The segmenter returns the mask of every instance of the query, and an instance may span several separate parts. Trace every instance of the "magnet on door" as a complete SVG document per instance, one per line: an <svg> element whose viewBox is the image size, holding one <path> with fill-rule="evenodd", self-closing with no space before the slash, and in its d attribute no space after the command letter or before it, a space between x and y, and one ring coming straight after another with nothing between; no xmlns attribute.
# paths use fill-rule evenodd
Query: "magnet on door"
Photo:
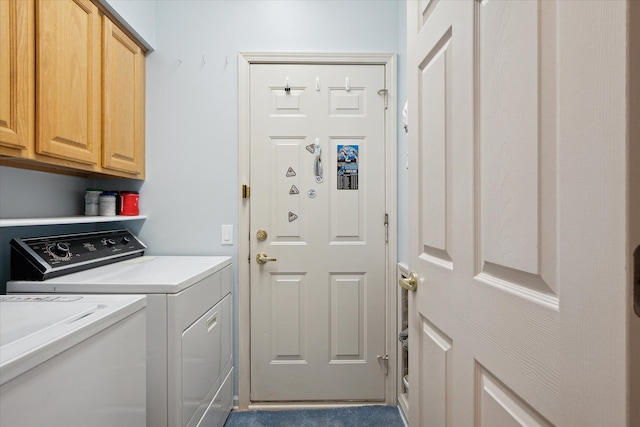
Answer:
<svg viewBox="0 0 640 427"><path fill-rule="evenodd" d="M292 212L289 212L288 215L288 221L291 222L292 222L298 219L298 215Z"/></svg>

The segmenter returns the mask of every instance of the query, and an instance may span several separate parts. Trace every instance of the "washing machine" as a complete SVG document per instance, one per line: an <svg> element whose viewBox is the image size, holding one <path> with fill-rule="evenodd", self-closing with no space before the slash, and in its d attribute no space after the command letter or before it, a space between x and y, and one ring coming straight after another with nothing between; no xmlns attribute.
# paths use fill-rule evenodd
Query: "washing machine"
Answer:
<svg viewBox="0 0 640 427"><path fill-rule="evenodd" d="M7 293L70 294L141 294L147 297L147 426L223 426L231 409L233 393L232 362L232 273L231 258L223 256L144 256L145 245L127 229L25 239L14 239L11 243L12 280L7 283Z"/></svg>
<svg viewBox="0 0 640 427"><path fill-rule="evenodd" d="M10 295L0 297L0 426L144 426L146 422L146 306L145 296L125 295Z"/></svg>

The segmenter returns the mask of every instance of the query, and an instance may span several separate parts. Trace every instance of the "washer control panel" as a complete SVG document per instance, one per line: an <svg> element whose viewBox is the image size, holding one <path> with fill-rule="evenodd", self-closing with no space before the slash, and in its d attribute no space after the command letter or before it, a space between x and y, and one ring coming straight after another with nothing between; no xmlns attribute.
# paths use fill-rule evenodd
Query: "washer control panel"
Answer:
<svg viewBox="0 0 640 427"><path fill-rule="evenodd" d="M10 242L11 246L11 280L43 280L116 262L138 256L142 256L146 247L142 242L127 229L63 235L18 239L14 239Z"/></svg>

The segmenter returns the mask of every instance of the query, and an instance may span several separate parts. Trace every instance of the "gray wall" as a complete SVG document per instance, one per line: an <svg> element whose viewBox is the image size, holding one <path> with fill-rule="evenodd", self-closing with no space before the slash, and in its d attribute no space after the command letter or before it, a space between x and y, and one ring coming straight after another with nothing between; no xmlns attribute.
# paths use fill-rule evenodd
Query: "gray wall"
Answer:
<svg viewBox="0 0 640 427"><path fill-rule="evenodd" d="M51 216L63 216L76 215L82 212L83 206L81 197L85 189L85 180L72 177L4 167L0 167L0 218L29 218ZM30 237L42 234L49 234L50 227L17 227L15 228L0 228L0 293L5 294L6 282L10 277L10 251L9 242L12 237ZM72 232L76 227L57 227L53 234Z"/></svg>
<svg viewBox="0 0 640 427"><path fill-rule="evenodd" d="M238 115L237 56L240 51L257 51L398 52L398 11L400 3L396 1L178 1L165 1L156 3L156 50L147 58L147 179L143 187L143 202L150 216L143 229L143 237L156 252L194 254L217 253L237 255L237 247L220 246L220 225L232 223L237 231L239 184L237 180L238 160Z"/></svg>
<svg viewBox="0 0 640 427"><path fill-rule="evenodd" d="M141 211L149 216L145 222L125 223L149 246L149 255L228 255L233 257L237 289L237 244L225 247L220 244L220 226L225 223L234 225L234 243L238 242L238 108L237 63L238 52L398 52L398 179L399 225L398 260L406 262L407 227L406 222L406 136L401 126L402 108L406 99L406 47L405 2L400 0L282 1L190 1L166 0L126 7L118 0L105 0L134 26L136 21L155 49L147 58L147 102L146 107L147 175L144 183L125 180L89 180L0 167L0 218L67 215L82 213L82 192L89 186L117 189L139 189L141 194ZM8 239L14 235L32 236L84 230L90 226L64 226L50 230L45 227L2 229L0 260L2 286L8 275ZM155 19L149 20L148 13L155 13Z"/></svg>

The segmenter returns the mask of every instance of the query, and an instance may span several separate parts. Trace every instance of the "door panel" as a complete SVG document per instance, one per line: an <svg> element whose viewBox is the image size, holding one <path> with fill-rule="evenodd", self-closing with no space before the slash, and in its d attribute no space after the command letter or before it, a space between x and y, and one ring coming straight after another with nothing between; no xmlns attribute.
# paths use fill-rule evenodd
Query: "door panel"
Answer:
<svg viewBox="0 0 640 427"><path fill-rule="evenodd" d="M304 242L304 232L301 226L306 221L296 218L300 212L300 201L299 190L300 186L299 177L301 158L304 154L304 138L272 138L270 142L274 145L276 170L285 173L276 173L274 177L278 190L275 195L275 203L271 205L272 213L271 218L275 218L276 240L290 243L293 239L297 242Z"/></svg>
<svg viewBox="0 0 640 427"><path fill-rule="evenodd" d="M303 305L306 298L305 292L306 288L304 275L283 274L285 275L272 274L270 283L272 296L271 307L271 321L272 327L270 331L271 335L272 361L306 361L306 335L301 332L306 331L306 318L303 314Z"/></svg>
<svg viewBox="0 0 640 427"><path fill-rule="evenodd" d="M410 236L410 266L420 278L417 290L410 298L410 336L420 337L419 345L410 346L410 373L418 372L416 393L411 386L411 425L519 425L523 422L544 425L559 414L559 306L555 281L556 168L553 73L539 71L544 66L553 67L555 15L544 2L508 2L488 1L408 3L410 123L417 124L410 131L410 211L411 229L420 231Z"/></svg>
<svg viewBox="0 0 640 427"><path fill-rule="evenodd" d="M368 180L372 180L374 184L380 184L380 180L376 178L370 178L368 175L372 169L365 166L374 164L381 159L373 157L368 148L370 141L363 137L355 137L349 138L341 137L339 138L331 138L329 154L335 156L340 151L340 147L348 146L353 147L359 147L358 154L360 168L358 172L358 191L348 190L336 190L332 189L330 202L331 206L330 227L331 232L330 244L367 244L367 230L365 226L367 219L366 212L368 201L363 195L373 196L375 193L368 188ZM337 175L337 180L343 179L344 175ZM379 174L381 169L377 169Z"/></svg>
<svg viewBox="0 0 640 427"><path fill-rule="evenodd" d="M469 2L408 2L409 108L409 138L410 231L410 266L419 276L418 290L409 297L410 423L416 426L445 426L470 424L472 420L461 402L473 402L473 397L465 396L464 389L471 391L473 387L473 377L455 377L461 363L469 363L457 338L457 300L461 295L458 283L453 281L453 275L473 261L472 255L460 250L461 239L467 230L458 223L465 213L460 210L460 202L471 194L460 185L466 176L464 158L459 157L460 147L456 140L470 122L469 111L461 108L460 101L470 101L471 93L464 92L466 80L473 74L465 75L464 65L471 66L468 55L472 52L465 45L471 32L466 28L472 15Z"/></svg>
<svg viewBox="0 0 640 427"><path fill-rule="evenodd" d="M365 334L366 329L364 304L365 280L364 274L355 274L331 274L331 305L330 309L331 317L331 324L330 363L347 360L365 362L366 355L364 350Z"/></svg>
<svg viewBox="0 0 640 427"><path fill-rule="evenodd" d="M530 1L517 4L510 2L491 1L478 4L476 17L478 52L478 98L479 108L476 113L479 121L479 164L481 239L481 264L489 263L498 271L507 268L537 275L539 263L538 243L539 229L539 144L539 96L538 57L541 52L538 48L538 3Z"/></svg>
<svg viewBox="0 0 640 427"><path fill-rule="evenodd" d="M477 388L476 393L479 401L477 409L477 425L484 427L505 426L539 426L550 427L552 425L542 417L511 390L495 378L491 373L487 371L481 366L477 364L477 371L476 380Z"/></svg>
<svg viewBox="0 0 640 427"><path fill-rule="evenodd" d="M551 73L541 76L540 69L555 67L555 11L542 3L530 2L515 3L491 1L477 5L476 21L477 33L478 110L476 114L480 131L478 141L479 163L476 181L480 183L478 221L480 256L478 268L484 277L503 279L521 287L523 292L540 293L554 298L555 292L556 225L555 118L556 109L552 94L555 89Z"/></svg>
<svg viewBox="0 0 640 427"><path fill-rule="evenodd" d="M453 387L453 380L450 369L453 362L452 357L452 340L426 319L421 317L421 328L419 337L420 371L419 394L424 397L423 401L424 405L420 410L421 415L420 419L428 418L430 425L439 426L447 426L447 412L451 406L451 396L446 392Z"/></svg>
<svg viewBox="0 0 640 427"><path fill-rule="evenodd" d="M627 368L635 362L627 315L631 312L625 234L631 221L628 166L635 163L629 153L628 66L628 2L466 1L442 2L434 1L407 2L410 143L410 266L419 276L417 291L410 296L409 315L410 345L410 421L412 425L470 425L483 426L534 425L632 425L634 420L630 414L635 380Z"/></svg>
<svg viewBox="0 0 640 427"><path fill-rule="evenodd" d="M251 398L255 401L380 400L385 399L385 366L377 357L385 354L385 315L386 305L385 178L384 97L377 92L385 86L384 65L302 65L254 64L251 68ZM259 265L254 258L259 251L276 260ZM267 230L267 237L263 242L255 238L258 229Z"/></svg>
<svg viewBox="0 0 640 427"><path fill-rule="evenodd" d="M451 249L451 193L451 129L450 125L452 56L451 49L451 31L447 31L429 52L419 66L419 82L421 99L427 100L421 108L420 121L420 130L423 140L429 140L429 144L420 145L420 159L424 166L421 170L420 185L421 232L423 256L448 268L452 268Z"/></svg>
<svg viewBox="0 0 640 427"><path fill-rule="evenodd" d="M473 115L479 129L475 150L478 156L474 178L476 203L474 217L476 260L474 285L470 294L479 298L486 304L469 303L462 315L469 334L477 339L485 360L492 359L491 371L503 382L507 384L527 402L550 417L557 416L559 393L559 301L555 293L556 236L556 167L555 93L554 72L556 11L551 3L531 1L515 2L475 2L476 110ZM488 343L496 343L492 350ZM539 71L546 68L546 75Z"/></svg>

